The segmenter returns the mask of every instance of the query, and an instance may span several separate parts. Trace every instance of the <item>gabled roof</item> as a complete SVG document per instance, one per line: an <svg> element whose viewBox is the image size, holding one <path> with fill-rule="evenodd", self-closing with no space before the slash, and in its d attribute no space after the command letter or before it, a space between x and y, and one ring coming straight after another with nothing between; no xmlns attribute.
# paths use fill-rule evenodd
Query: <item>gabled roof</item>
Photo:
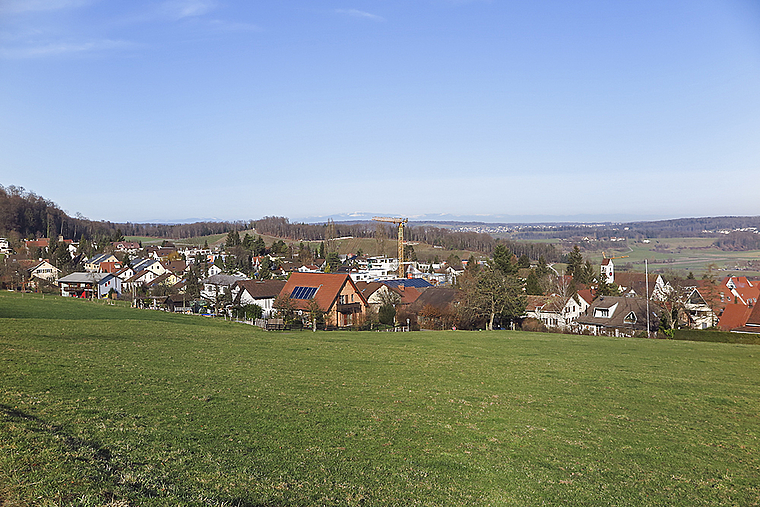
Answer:
<svg viewBox="0 0 760 507"><path fill-rule="evenodd" d="M92 257L86 261L88 265L89 264L98 264L102 262L108 261L112 256L115 260L116 258L113 254L105 253L100 253L102 254L97 254Z"/></svg>
<svg viewBox="0 0 760 507"><path fill-rule="evenodd" d="M740 332L755 333L760 334L760 304L753 307L751 312L744 326L732 331Z"/></svg>
<svg viewBox="0 0 760 507"><path fill-rule="evenodd" d="M577 319L577 323L608 328L620 328L646 330L646 321L647 299L635 297L602 296L591 304L584 314ZM650 330L656 330L659 325L660 306L650 300L649 304L650 314ZM607 317L596 316L596 309L608 309L612 314ZM635 316L635 323L627 321L632 312Z"/></svg>
<svg viewBox="0 0 760 507"><path fill-rule="evenodd" d="M224 286L231 287L237 282L248 279L243 276L222 274L215 274L217 275L212 275L202 280L201 279L201 283L208 284L219 285Z"/></svg>
<svg viewBox="0 0 760 507"><path fill-rule="evenodd" d="M161 265L167 270L172 272L176 274L179 273L183 273L187 270L187 265L186 261L182 260L176 261L161 261Z"/></svg>
<svg viewBox="0 0 760 507"><path fill-rule="evenodd" d="M430 287L421 293L414 303L410 304L410 310L417 312L422 311L427 305L443 310L447 310L456 303L460 295L460 291L452 287Z"/></svg>
<svg viewBox="0 0 760 507"><path fill-rule="evenodd" d="M334 273L327 274L323 273L312 273L292 272L281 292L279 296L284 296L291 297L296 288L311 288L317 290L313 293L313 297L321 309L329 312L345 285L350 284L355 292L359 297L364 305L367 305L366 299L358 289L353 281L348 274ZM308 299L292 299L295 308L303 310L308 308Z"/></svg>
<svg viewBox="0 0 760 507"><path fill-rule="evenodd" d="M141 282L145 276L149 274L151 275L155 275L156 274L148 270L141 270L133 275L133 276L127 279L124 283L130 283Z"/></svg>
<svg viewBox="0 0 760 507"><path fill-rule="evenodd" d="M151 281L146 284L150 287L157 286L167 282L168 279L172 276L173 276L173 273L169 272L167 272L157 277Z"/></svg>
<svg viewBox="0 0 760 507"><path fill-rule="evenodd" d="M753 307L751 307L736 303L737 304L727 304L718 322L718 326L721 330L728 331L740 328L746 325L753 310Z"/></svg>
<svg viewBox="0 0 760 507"><path fill-rule="evenodd" d="M241 289L236 298L238 301L243 291L247 292L253 299L263 299L276 298L280 293L286 282L283 280L240 280L236 282L235 286Z"/></svg>
<svg viewBox="0 0 760 507"><path fill-rule="evenodd" d="M59 282L70 283L99 283L106 278L113 277L113 275L109 273L78 272L75 272L63 277L58 280Z"/></svg>
<svg viewBox="0 0 760 507"><path fill-rule="evenodd" d="M650 297L653 294L659 275L654 275L650 274L647 280L647 276L645 273L623 272L615 273L614 279L614 283L620 287L625 289L625 292L633 291L637 296L646 297L647 293L647 281L649 286L648 290Z"/></svg>

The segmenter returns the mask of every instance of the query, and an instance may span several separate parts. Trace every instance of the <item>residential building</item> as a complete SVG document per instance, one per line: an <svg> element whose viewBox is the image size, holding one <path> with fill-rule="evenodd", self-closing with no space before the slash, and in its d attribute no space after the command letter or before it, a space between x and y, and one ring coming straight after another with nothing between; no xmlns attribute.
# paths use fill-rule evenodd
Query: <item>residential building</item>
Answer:
<svg viewBox="0 0 760 507"><path fill-rule="evenodd" d="M291 299L296 310L304 314L308 312L309 306L309 300L313 299L325 314L326 327L348 327L362 324L363 319L366 314L367 302L349 275L345 274L306 273L294 272L290 276L280 293L280 297L287 297Z"/></svg>
<svg viewBox="0 0 760 507"><path fill-rule="evenodd" d="M118 297L122 292L122 287L121 280L112 274L108 273L86 272L76 272L58 279L58 284L61 290L61 295L65 297L94 298L99 298L108 297L112 290Z"/></svg>
<svg viewBox="0 0 760 507"><path fill-rule="evenodd" d="M35 266L30 269L30 277L40 279L57 285L57 280L60 276L61 270L54 266L47 260L40 260Z"/></svg>
<svg viewBox="0 0 760 507"><path fill-rule="evenodd" d="M270 318L274 311L274 301L282 290L286 283L284 280L238 280L232 288L233 300L233 305L242 306L253 304L260 306L263 310L263 318Z"/></svg>
<svg viewBox="0 0 760 507"><path fill-rule="evenodd" d="M566 330L574 328L576 324L576 320L587 310L590 305L584 298L577 294L573 297L556 295L542 296L527 296L526 317L534 318L542 322L546 327Z"/></svg>
<svg viewBox="0 0 760 507"><path fill-rule="evenodd" d="M662 309L655 301L650 301L648 305L646 298L612 296L601 296L592 303L583 315L579 316L576 321L581 331L590 332L595 335L632 336L637 332L642 331L646 333L648 321L650 332L659 329L659 316ZM647 306L649 310L649 319L647 319Z"/></svg>

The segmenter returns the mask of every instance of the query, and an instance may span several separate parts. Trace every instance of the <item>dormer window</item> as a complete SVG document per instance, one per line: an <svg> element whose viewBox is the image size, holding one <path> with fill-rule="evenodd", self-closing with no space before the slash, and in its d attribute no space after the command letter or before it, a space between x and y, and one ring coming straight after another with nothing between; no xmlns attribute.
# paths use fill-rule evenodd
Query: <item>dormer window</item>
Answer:
<svg viewBox="0 0 760 507"><path fill-rule="evenodd" d="M607 308L596 308L595 311L594 315L595 317L604 318L609 318L609 309Z"/></svg>
<svg viewBox="0 0 760 507"><path fill-rule="evenodd" d="M637 318L635 314L635 312L631 311L624 319L624 323L629 324L635 324L637 320Z"/></svg>

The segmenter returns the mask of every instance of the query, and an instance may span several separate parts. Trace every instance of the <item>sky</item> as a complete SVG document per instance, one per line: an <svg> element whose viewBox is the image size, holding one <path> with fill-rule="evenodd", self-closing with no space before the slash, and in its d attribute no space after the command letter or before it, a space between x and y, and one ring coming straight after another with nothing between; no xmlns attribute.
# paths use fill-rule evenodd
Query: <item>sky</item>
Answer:
<svg viewBox="0 0 760 507"><path fill-rule="evenodd" d="M276 215L299 221L359 212L407 217L477 217L486 222L518 217L572 217L645 219L760 214L760 2L755 0L521 1L489 0L130 0L0 0L0 184L20 186L56 203L69 214L116 222L166 222L193 219L246 220Z"/></svg>

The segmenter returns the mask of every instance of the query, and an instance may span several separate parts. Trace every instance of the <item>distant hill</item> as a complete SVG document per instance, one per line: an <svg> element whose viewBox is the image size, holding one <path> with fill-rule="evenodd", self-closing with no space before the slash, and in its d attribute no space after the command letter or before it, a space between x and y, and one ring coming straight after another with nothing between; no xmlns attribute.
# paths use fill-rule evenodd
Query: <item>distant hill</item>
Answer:
<svg viewBox="0 0 760 507"><path fill-rule="evenodd" d="M292 222L286 217L265 217L258 220L236 221L204 221L189 223L153 224L116 223L90 220L80 215L72 218L54 203L20 187L0 185L0 235L22 238L48 237L62 235L69 239L98 239L113 241L124 236L138 236L171 239L182 239L254 229L259 233L294 241L317 241L340 237L371 238L379 233L389 239L395 237L395 229L389 225L371 221L373 215L366 213L354 213L341 216L345 220L316 223ZM515 240L554 239L573 240L584 237L634 239L668 237L715 237L717 246L726 249L752 249L760 243L760 216L748 217L708 217L636 222L578 222L502 223L450 220L452 215L426 215L415 218L411 216L405 238L452 250L466 250L490 253L499 238L516 252L523 251L530 256L544 255L549 262L559 254L548 248L528 247L515 244ZM433 221L430 217L442 219Z"/></svg>

